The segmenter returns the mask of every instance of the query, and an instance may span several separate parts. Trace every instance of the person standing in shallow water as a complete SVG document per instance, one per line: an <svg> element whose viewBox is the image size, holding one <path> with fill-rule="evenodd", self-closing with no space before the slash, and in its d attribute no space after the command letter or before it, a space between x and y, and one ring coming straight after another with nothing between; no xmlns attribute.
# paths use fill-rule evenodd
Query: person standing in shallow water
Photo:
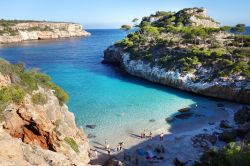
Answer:
<svg viewBox="0 0 250 166"><path fill-rule="evenodd" d="M151 140L152 138L152 132L150 130L149 137Z"/></svg>
<svg viewBox="0 0 250 166"><path fill-rule="evenodd" d="M160 135L160 141L163 141L164 135L162 132Z"/></svg>

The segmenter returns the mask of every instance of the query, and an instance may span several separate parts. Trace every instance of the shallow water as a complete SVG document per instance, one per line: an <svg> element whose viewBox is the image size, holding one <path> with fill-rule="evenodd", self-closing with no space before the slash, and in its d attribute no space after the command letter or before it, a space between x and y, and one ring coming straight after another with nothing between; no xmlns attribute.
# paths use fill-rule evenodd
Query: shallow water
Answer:
<svg viewBox="0 0 250 166"><path fill-rule="evenodd" d="M26 63L26 66L30 68L37 67L52 77L53 81L69 92L70 98L68 105L70 109L75 115L78 126L84 126L88 124L94 124L98 126L93 130L85 128L86 133L98 136L93 140L102 142L105 138L109 140L113 143L126 139L128 133L139 133L145 129L154 131L163 126L167 126L165 118L177 112L178 109L189 106L192 106L197 103L200 107L200 111L209 116L214 113L218 101L166 87L158 85L130 76L116 68L101 64L104 49L115 42L124 37L125 33L119 30L89 30L93 35L86 38L80 38L50 41L39 41L27 42L20 44L9 45L0 49L0 56L12 62L22 61ZM150 118L156 120L156 122L149 122Z"/></svg>

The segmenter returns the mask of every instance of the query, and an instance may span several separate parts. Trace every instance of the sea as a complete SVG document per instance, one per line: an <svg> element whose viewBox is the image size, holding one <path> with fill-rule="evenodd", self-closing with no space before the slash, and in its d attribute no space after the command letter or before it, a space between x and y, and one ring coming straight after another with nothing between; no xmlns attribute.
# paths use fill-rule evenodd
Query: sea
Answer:
<svg viewBox="0 0 250 166"><path fill-rule="evenodd" d="M228 102L205 97L182 91L165 86L159 85L130 75L116 67L102 64L103 56L103 51L109 46L120 40L127 34L123 31L110 29L111 30L87 30L93 35L83 38L76 38L56 40L49 40L25 42L0 47L0 57L4 58L12 63L24 62L29 69L38 68L43 72L51 76L52 80L61 87L69 94L70 98L67 104L70 111L74 113L77 126L82 127L90 139L90 143L97 142L102 142L106 139L113 143L114 145L129 138L128 134L134 133L138 134L144 130L155 132L160 128L171 125L166 122L166 118L174 116L180 108L189 107L194 108L196 104L202 109L200 111L208 116L213 114L217 107L218 102L228 103ZM86 125L97 125L94 129L87 128ZM250 27L248 31L250 34Z"/></svg>

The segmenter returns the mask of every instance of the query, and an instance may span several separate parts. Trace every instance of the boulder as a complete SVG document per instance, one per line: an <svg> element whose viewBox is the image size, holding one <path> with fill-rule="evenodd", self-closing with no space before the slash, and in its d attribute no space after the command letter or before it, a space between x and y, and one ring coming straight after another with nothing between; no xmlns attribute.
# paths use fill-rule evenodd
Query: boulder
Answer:
<svg viewBox="0 0 250 166"><path fill-rule="evenodd" d="M225 107L225 105L221 103L219 103L218 102L217 107L221 108Z"/></svg>
<svg viewBox="0 0 250 166"><path fill-rule="evenodd" d="M229 121L225 120L222 120L220 123L220 127L223 128L232 128L232 127Z"/></svg>
<svg viewBox="0 0 250 166"><path fill-rule="evenodd" d="M184 113L176 115L175 114L175 118L180 119L186 119L190 118L193 114L194 113Z"/></svg>
<svg viewBox="0 0 250 166"><path fill-rule="evenodd" d="M156 121L155 119L151 119L148 121L152 123Z"/></svg>
<svg viewBox="0 0 250 166"><path fill-rule="evenodd" d="M188 107L180 109L179 108L178 112L185 113L190 111L191 109Z"/></svg>
<svg viewBox="0 0 250 166"><path fill-rule="evenodd" d="M250 108L246 107L244 107L241 109L236 113L235 112L234 118L235 122L239 124L243 124L247 122L250 122Z"/></svg>
<svg viewBox="0 0 250 166"><path fill-rule="evenodd" d="M120 161L115 158L111 158L103 165L106 166L124 166L124 164Z"/></svg>
<svg viewBox="0 0 250 166"><path fill-rule="evenodd" d="M172 123L174 120L174 118L173 117L169 117L164 120L168 123Z"/></svg>
<svg viewBox="0 0 250 166"><path fill-rule="evenodd" d="M237 131L235 130L225 130L224 132L219 135L219 140L226 142L226 143L233 142L236 140L237 136Z"/></svg>
<svg viewBox="0 0 250 166"><path fill-rule="evenodd" d="M182 166L186 165L187 162L180 161L178 158L175 158L173 164L176 166Z"/></svg>
<svg viewBox="0 0 250 166"><path fill-rule="evenodd" d="M86 125L87 128L94 129L96 128L96 125Z"/></svg>

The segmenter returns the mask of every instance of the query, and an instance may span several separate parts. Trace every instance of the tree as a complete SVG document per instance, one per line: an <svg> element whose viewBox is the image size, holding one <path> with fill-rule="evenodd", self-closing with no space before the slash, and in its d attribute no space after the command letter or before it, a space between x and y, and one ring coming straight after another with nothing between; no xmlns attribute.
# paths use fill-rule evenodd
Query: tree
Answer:
<svg viewBox="0 0 250 166"><path fill-rule="evenodd" d="M130 30L131 30L131 26L129 25L122 25L120 29L124 30L126 33Z"/></svg>
<svg viewBox="0 0 250 166"><path fill-rule="evenodd" d="M232 28L229 26L224 26L219 29L222 31L228 31Z"/></svg>
<svg viewBox="0 0 250 166"><path fill-rule="evenodd" d="M138 23L139 19L137 18L135 18L131 21L134 23L134 27L138 27Z"/></svg>
<svg viewBox="0 0 250 166"><path fill-rule="evenodd" d="M243 48L244 43L243 38L243 33L244 33L246 28L245 24L237 24L235 27L231 28L231 31L234 33L239 33L242 37L241 44Z"/></svg>

